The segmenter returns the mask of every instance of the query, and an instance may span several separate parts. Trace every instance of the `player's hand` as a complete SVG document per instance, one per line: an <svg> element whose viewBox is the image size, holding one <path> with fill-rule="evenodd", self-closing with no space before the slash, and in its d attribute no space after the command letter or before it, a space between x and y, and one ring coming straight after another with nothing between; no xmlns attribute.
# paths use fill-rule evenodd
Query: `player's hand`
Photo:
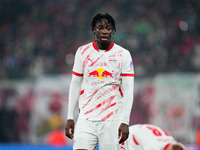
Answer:
<svg viewBox="0 0 200 150"><path fill-rule="evenodd" d="M65 127L65 134L68 138L73 139L74 129L74 120L70 119L68 119Z"/></svg>
<svg viewBox="0 0 200 150"><path fill-rule="evenodd" d="M129 126L127 124L123 123L122 122L118 130L118 132L119 144L123 143L126 139L127 141L127 139L129 135Z"/></svg>

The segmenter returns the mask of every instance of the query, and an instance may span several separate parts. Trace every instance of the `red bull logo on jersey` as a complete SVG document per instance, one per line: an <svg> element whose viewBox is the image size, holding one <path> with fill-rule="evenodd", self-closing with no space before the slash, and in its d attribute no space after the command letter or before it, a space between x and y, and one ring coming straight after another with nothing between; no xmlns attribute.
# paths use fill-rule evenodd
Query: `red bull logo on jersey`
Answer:
<svg viewBox="0 0 200 150"><path fill-rule="evenodd" d="M99 79L102 79L106 77L107 78L108 77L112 77L113 79L113 73L110 72L102 68L98 68L98 69L88 73L88 77L95 77Z"/></svg>

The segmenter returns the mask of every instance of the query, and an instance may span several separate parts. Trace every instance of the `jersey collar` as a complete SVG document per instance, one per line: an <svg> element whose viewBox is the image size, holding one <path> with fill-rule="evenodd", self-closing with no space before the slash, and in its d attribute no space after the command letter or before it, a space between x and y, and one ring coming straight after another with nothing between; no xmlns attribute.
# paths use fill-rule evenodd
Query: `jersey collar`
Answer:
<svg viewBox="0 0 200 150"><path fill-rule="evenodd" d="M111 41L111 46L106 50L104 51L106 52L112 49L114 45L114 42ZM95 46L96 39L92 44L95 50L97 50L99 53L99 50L96 46L96 44Z"/></svg>

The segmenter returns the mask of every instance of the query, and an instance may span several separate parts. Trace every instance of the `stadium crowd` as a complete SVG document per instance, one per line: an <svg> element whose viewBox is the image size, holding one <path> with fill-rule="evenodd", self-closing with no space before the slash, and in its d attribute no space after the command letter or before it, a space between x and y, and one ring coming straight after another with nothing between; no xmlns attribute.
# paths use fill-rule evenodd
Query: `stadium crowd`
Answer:
<svg viewBox="0 0 200 150"><path fill-rule="evenodd" d="M196 72L200 70L200 23L199 19L200 6L197 0L183 0L179 1L167 0L132 0L134 1L126 0L107 1L105 0L92 1L84 0L62 0L58 1L54 0L21 0L17 1L13 0L8 1L2 0L0 3L0 46L1 51L0 56L0 79L23 78L29 78L36 77L41 74L55 74L70 73L73 60L73 55L79 46L89 41L93 38L89 23L96 12L102 12L109 11L115 17L117 24L117 32L115 33L113 41L119 43L130 51L133 56L135 67L135 73L137 77L145 77L164 72Z"/></svg>

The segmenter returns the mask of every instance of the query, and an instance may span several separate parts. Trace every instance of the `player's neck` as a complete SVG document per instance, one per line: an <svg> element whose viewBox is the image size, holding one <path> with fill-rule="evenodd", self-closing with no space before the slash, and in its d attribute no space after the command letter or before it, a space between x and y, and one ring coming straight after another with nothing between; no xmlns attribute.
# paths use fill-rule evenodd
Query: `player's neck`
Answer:
<svg viewBox="0 0 200 150"><path fill-rule="evenodd" d="M112 43L111 42L105 43L103 43L96 41L95 44L98 49L105 50L109 49Z"/></svg>

